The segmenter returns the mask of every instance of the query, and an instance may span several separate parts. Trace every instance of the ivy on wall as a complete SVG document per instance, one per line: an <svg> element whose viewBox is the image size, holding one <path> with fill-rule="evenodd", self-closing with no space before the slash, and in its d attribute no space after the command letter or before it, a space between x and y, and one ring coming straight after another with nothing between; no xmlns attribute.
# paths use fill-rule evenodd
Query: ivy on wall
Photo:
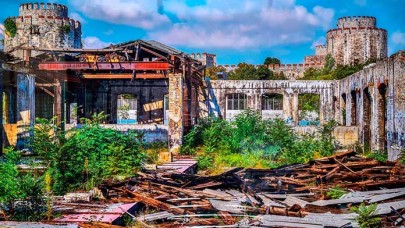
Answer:
<svg viewBox="0 0 405 228"><path fill-rule="evenodd" d="M7 18L4 22L5 31L7 35L11 37L15 37L15 36L17 32L17 27L15 22L14 19L10 18Z"/></svg>
<svg viewBox="0 0 405 228"><path fill-rule="evenodd" d="M70 25L63 25L59 27L60 31L64 34L68 34L70 31Z"/></svg>

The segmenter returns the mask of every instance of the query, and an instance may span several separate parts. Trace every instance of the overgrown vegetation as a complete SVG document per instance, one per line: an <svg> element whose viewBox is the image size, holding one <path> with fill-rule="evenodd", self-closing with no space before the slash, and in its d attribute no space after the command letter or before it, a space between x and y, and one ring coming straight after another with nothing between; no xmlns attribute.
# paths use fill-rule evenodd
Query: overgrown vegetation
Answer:
<svg viewBox="0 0 405 228"><path fill-rule="evenodd" d="M200 169L206 169L212 172L221 172L223 167L236 167L241 166L246 167L265 168L274 167L285 164L309 162L307 161L323 156L327 156L333 153L333 140L330 129L336 124L331 122L329 130L321 129L319 138L311 135L298 136L284 121L279 119L273 120L262 120L261 114L248 110L237 116L235 120L231 122L214 117L209 117L200 121L185 137L184 143L181 149L181 153L186 154L194 154L198 156L198 165Z"/></svg>
<svg viewBox="0 0 405 228"><path fill-rule="evenodd" d="M15 36L17 32L17 27L14 19L12 18L7 18L4 22L4 26L6 35L8 35L10 37L15 37Z"/></svg>
<svg viewBox="0 0 405 228"><path fill-rule="evenodd" d="M362 64L340 65L335 66L335 62L333 58L329 53L326 57L326 61L324 67L321 69L310 68L304 72L304 77L299 80L338 80L342 79L359 71L363 69L363 67L371 63L373 63L376 61L373 59L369 59L366 63Z"/></svg>
<svg viewBox="0 0 405 228"><path fill-rule="evenodd" d="M370 228L379 227L380 221L381 223L381 218L377 217L374 217L373 214L376 210L377 208L377 204L373 204L367 205L363 203L356 207L351 207L351 211L352 211L358 214L356 220L359 224L361 228Z"/></svg>
<svg viewBox="0 0 405 228"><path fill-rule="evenodd" d="M335 187L328 189L327 193L326 191L326 196L327 196L332 199L338 199L340 198L345 194L349 192L347 190L342 188L339 186L335 186Z"/></svg>
<svg viewBox="0 0 405 228"><path fill-rule="evenodd" d="M134 175L145 158L144 152L145 146L142 142L142 135L135 132L130 132L126 134L116 130L103 128L99 125L106 116L102 113L93 116L93 120L89 119L82 120L88 125L64 133L54 124L55 120L37 119L33 138L30 146L36 155L33 159L22 161L18 152L11 148L6 150L4 158L0 162L0 209L6 212L8 219L26 221L37 221L46 217L51 218L51 197L54 193L58 195L75 190L90 190L106 179L122 179ZM18 171L16 163L26 163L33 172L22 173Z"/></svg>
<svg viewBox="0 0 405 228"><path fill-rule="evenodd" d="M60 31L64 34L68 34L69 33L71 29L70 25L61 25L63 26L59 26Z"/></svg>
<svg viewBox="0 0 405 228"><path fill-rule="evenodd" d="M19 172L17 168L17 164L20 160L20 155L12 148L5 149L5 154L0 162L0 171L1 175L0 182L0 211L7 211L6 219L20 221L37 221L41 219L46 210L43 194L43 179L42 175L34 172L24 173Z"/></svg>

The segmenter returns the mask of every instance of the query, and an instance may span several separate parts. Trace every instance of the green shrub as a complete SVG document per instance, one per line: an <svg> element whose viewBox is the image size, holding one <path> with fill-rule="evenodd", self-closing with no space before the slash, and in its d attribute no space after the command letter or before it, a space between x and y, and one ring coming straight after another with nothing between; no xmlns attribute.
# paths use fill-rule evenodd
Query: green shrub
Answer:
<svg viewBox="0 0 405 228"><path fill-rule="evenodd" d="M10 18L8 18L4 21L4 25L6 34L10 36L11 37L15 37L15 36L17 32L17 27L14 19Z"/></svg>
<svg viewBox="0 0 405 228"><path fill-rule="evenodd" d="M363 203L357 207L352 207L351 210L352 211L358 214L356 220L359 224L361 228L370 228L379 227L380 221L381 223L381 218L377 217L373 217L373 213L375 212L377 208L377 204L374 204L366 205Z"/></svg>
<svg viewBox="0 0 405 228"><path fill-rule="evenodd" d="M335 186L335 187L330 188L326 193L327 196L333 199L338 199L344 195L344 194L348 193L348 191L344 189L339 186Z"/></svg>
<svg viewBox="0 0 405 228"><path fill-rule="evenodd" d="M369 158L382 162L384 162L388 160L388 153L385 151L375 150L377 151L373 151L365 154L366 157Z"/></svg>
<svg viewBox="0 0 405 228"><path fill-rule="evenodd" d="M81 188L83 183L87 183L91 181L96 185L106 178L111 178L115 176L127 176L135 174L136 169L139 168L144 157L141 148L141 144L137 139L137 135L133 133L125 134L117 130L102 128L98 126L89 125L75 131L71 136L66 139L66 143L61 146L57 159L55 170L55 184L54 188L56 192L61 193L70 190Z"/></svg>
<svg viewBox="0 0 405 228"><path fill-rule="evenodd" d="M24 221L37 221L41 220L46 209L45 202L43 198L43 192L44 182L42 177L32 173L22 174L18 171L16 164L20 159L20 155L12 148L6 148L4 157L0 162L0 210L4 210L10 218L11 220Z"/></svg>

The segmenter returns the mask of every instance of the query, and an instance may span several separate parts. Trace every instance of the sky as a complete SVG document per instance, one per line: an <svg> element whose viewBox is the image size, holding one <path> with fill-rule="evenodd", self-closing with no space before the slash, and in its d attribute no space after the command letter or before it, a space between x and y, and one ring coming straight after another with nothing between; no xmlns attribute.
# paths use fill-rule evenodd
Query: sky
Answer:
<svg viewBox="0 0 405 228"><path fill-rule="evenodd" d="M377 27L383 28L388 31L388 51L390 55L400 50L405 50L405 0L341 0L337 1L325 0L42 0L46 2L65 4L69 7L69 17L82 22L82 38L85 48L101 48L109 45L136 39L155 40L174 47L187 53L206 52L216 54L218 64L236 64L243 62L254 64L262 64L266 57L275 57L280 59L282 63L302 63L305 55L313 55L315 45L324 44L327 31L336 27L337 19L344 16L373 16L377 18ZM9 16L18 16L18 8L20 4L30 2L19 0L0 0L1 9L0 14L1 23ZM0 23L0 39L4 34L4 26Z"/></svg>

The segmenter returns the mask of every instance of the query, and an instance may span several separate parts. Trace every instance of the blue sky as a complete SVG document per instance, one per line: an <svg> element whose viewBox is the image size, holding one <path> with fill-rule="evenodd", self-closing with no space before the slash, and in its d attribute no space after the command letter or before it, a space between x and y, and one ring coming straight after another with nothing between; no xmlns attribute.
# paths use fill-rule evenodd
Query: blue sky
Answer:
<svg viewBox="0 0 405 228"><path fill-rule="evenodd" d="M373 16L377 18L377 26L388 30L388 49L390 54L405 48L405 0L342 0L338 1L324 0L152 0L56 0L50 1L44 0L44 2L54 2L68 5L70 17L81 21L83 33L82 38L86 47L98 48L114 43L137 39L153 39L175 47L188 53L197 52L207 52L217 54L217 60L219 64L236 64L240 62L259 64L268 56L280 58L283 63L302 63L305 55L310 55L314 53L314 45L324 43L327 30L335 28L338 17L347 16ZM29 1L13 0L0 0L2 8L0 14L0 21L4 21L8 16L18 16L18 5ZM4 28L0 26L0 36L4 35Z"/></svg>

